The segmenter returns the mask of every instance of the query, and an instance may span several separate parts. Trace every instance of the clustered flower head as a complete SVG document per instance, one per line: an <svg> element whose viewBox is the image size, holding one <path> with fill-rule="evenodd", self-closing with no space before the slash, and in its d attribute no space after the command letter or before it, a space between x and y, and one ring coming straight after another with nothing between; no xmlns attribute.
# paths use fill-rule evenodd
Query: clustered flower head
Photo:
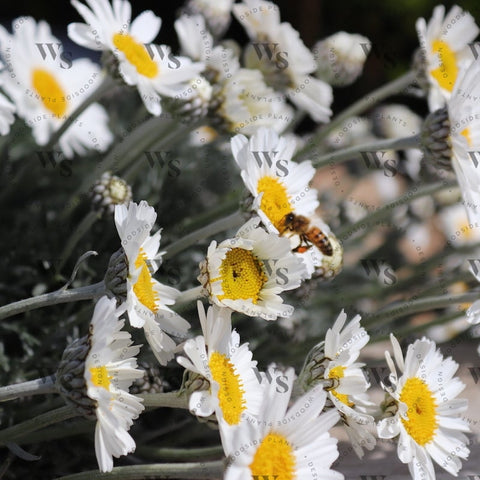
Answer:
<svg viewBox="0 0 480 480"><path fill-rule="evenodd" d="M90 100L106 87L135 97L149 135L148 141L136 130L119 177L106 169L90 189L91 208L118 236L85 337L75 340L65 351L56 375L56 389L76 412L95 422L95 454L101 472L111 472L114 458L134 452L137 445L129 430L144 408L144 397L128 392L133 383L144 376L139 358L141 345L134 345L131 337L145 339L144 351L163 367L183 368L184 379L178 394L188 396L188 410L194 417L214 421L226 459L223 479L344 479L334 463L339 457L335 425L343 429L359 459L385 438L395 443L400 462L406 464L414 480L435 480L435 464L456 477L469 455L466 420L467 400L458 397L466 385L455 375L459 366L451 357L444 358L434 341L424 337L407 345L405 354L392 333L393 356L385 354L390 376L380 385L385 399L379 406L371 400L369 379L360 357L371 338L358 313L347 322L347 302L335 319L326 314L329 302L320 286L340 274L344 260L350 254L341 216L354 218L357 228L366 216L363 207L331 211L328 194L322 191L323 176L314 167L326 159L309 154L323 134L324 155L347 145L347 161L361 153L367 169L374 168L372 193L390 198L392 187L383 183L389 172L420 180L425 168L454 170L459 187L455 201L438 215L450 237L470 222L480 222L480 65L467 50L480 31L471 15L455 5L446 15L444 6L436 7L428 24L422 17L416 24L420 46L413 63L431 113L424 120L402 105L379 106L365 128L350 125L367 121L359 116L335 123L332 117L333 87L351 85L360 75L372 43L364 36L339 32L308 48L290 23L282 22L278 5L264 0L188 0L173 25L179 41L179 54L157 40L163 20L149 9L132 20L132 5L126 0L70 0L82 21L70 23L67 36L78 45L102 53L103 70L90 59L70 59L46 22L23 16L13 21L11 34L0 25L0 135L7 135L17 119L26 124L36 145L59 149L68 159L100 152L111 162L118 152L108 104ZM192 233L184 230L176 242L166 225L161 195L172 185L155 171L138 193L148 200L134 201L131 185L138 169L134 149L161 147L178 134L172 130L157 131L170 116L192 126L197 134L208 131L208 140L184 142L197 147L204 143L224 156L226 169L234 172L246 195L241 209L224 224L219 220ZM294 351L302 334L313 348L302 355L303 367L299 372L276 359L263 366L255 357L289 324ZM382 160L354 147L369 134L391 139L413 135L418 142L401 157L383 150ZM195 245L188 277L176 288L160 277L163 261L182 251L184 244ZM392 265L373 259L361 278L357 268L348 270L355 282L379 269L374 291L391 295L381 284ZM244 49L232 40L219 41L234 18L249 37ZM321 128L310 138L291 133L305 113ZM429 216L425 204L394 217L401 231L410 213L418 224ZM307 290L322 313L311 314L299 301ZM474 302L465 313L471 323L480 323L480 301ZM470 233L454 246L475 245L480 237ZM265 331L269 342L242 337L249 332ZM397 117L407 118L399 128L384 122ZM374 240L367 251L381 248ZM353 251L351 263L361 264ZM480 282L479 270L471 270Z"/></svg>

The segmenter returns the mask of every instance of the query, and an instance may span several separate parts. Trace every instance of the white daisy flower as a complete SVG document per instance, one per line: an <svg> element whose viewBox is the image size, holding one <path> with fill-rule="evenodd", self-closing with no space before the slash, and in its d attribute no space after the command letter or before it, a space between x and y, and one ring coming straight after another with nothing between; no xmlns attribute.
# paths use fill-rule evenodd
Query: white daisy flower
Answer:
<svg viewBox="0 0 480 480"><path fill-rule="evenodd" d="M289 240L270 233L258 227L261 220L257 217L250 220L240 228L235 237L224 241L219 244L215 241L210 244L205 261L200 266L202 272L199 279L213 303L223 307L228 307L249 316L258 316L267 320L275 320L278 316L287 317L294 312L293 306L284 304L280 294L285 291L297 288L306 274L305 265L291 253Z"/></svg>
<svg viewBox="0 0 480 480"><path fill-rule="evenodd" d="M139 205L133 202L128 206L122 205L115 206L115 222L128 263L127 292L127 298L126 302L129 319L132 326L138 328L144 328L146 337L158 361L164 366L173 356L176 346L175 341L169 336L184 337L190 326L188 322L171 310L168 306L174 304L180 292L174 288L162 284L152 277L158 268L162 253L158 253L160 242L160 230L150 237L150 232L156 220L156 211L143 200Z"/></svg>
<svg viewBox="0 0 480 480"><path fill-rule="evenodd" d="M214 76L214 81L221 81L231 77L240 67L239 60L234 51L221 45L214 46L214 41L212 36L207 29L204 16L198 15L183 15L176 20L174 25L178 36L182 52L193 60L202 62L206 67Z"/></svg>
<svg viewBox="0 0 480 480"><path fill-rule="evenodd" d="M259 127L268 127L282 133L293 119L293 110L285 103L284 99L275 94L274 90L266 85L260 70L241 68L224 81L218 94L221 99L221 104L216 113L224 120L227 131L249 135L254 134Z"/></svg>
<svg viewBox="0 0 480 480"><path fill-rule="evenodd" d="M1 92L0 94L0 135L7 135L10 130L10 125L14 123L15 118L14 114L16 110L15 105L10 102ZM0 67L1 69L1 62Z"/></svg>
<svg viewBox="0 0 480 480"><path fill-rule="evenodd" d="M233 12L245 28L253 43L247 48L245 60L247 67L261 70L267 79L267 83L280 92L285 95L299 108L308 112L312 119L318 122L327 122L332 114L330 107L333 100L332 88L325 82L310 75L317 70L317 64L313 55L300 38L298 32L287 22L280 23L278 7L271 2L260 0L246 0L233 6Z"/></svg>
<svg viewBox="0 0 480 480"><path fill-rule="evenodd" d="M186 369L201 375L210 382L210 389L191 393L189 401L189 408L192 413L198 416L207 417L215 413L225 424L225 429L238 427L240 423L253 418L259 411L262 399L263 388L254 371L257 362L252 360L252 354L248 348L248 344L240 345L240 338L237 332L231 329L231 309L214 306L209 307L206 316L202 302L197 303L203 335L187 341L183 348L188 357L177 357L177 361Z"/></svg>
<svg viewBox="0 0 480 480"><path fill-rule="evenodd" d="M376 443L375 438L369 430L374 424L374 417L367 412L372 412L375 408L374 404L370 402L365 394L370 386L362 370L364 364L356 362L362 348L369 342L369 336L364 328L359 325L361 317L357 315L345 326L347 316L343 309L334 324L326 333L324 347L324 364L325 368L324 379L330 381L331 385L327 387L329 400L338 411L348 434L354 450L359 457L363 457L363 447L372 450Z"/></svg>
<svg viewBox="0 0 480 480"><path fill-rule="evenodd" d="M447 105L450 128L449 140L451 145L452 164L458 180L464 200L464 204L470 219L474 223L480 219L480 113L479 101L480 95L480 86L478 79L480 72L480 62L474 62L467 70L460 72L458 82Z"/></svg>
<svg viewBox="0 0 480 480"><path fill-rule="evenodd" d="M154 115L160 115L162 109L160 95L171 97L182 96L186 88L185 84L200 73L205 67L201 64L192 62L188 58L174 56L167 45L156 45L152 43L160 30L161 19L149 10L143 12L131 23L131 4L126 0L114 0L113 6L106 0L85 0L90 8L76 0L72 0L72 4L87 23L73 23L68 26L68 35L72 40L80 45L94 50L111 51L119 62L119 71L126 84L136 86L147 110Z"/></svg>
<svg viewBox="0 0 480 480"><path fill-rule="evenodd" d="M288 140L279 136L272 129L260 128L248 139L243 135L239 134L231 139L232 154L241 171L241 176L245 185L254 198L255 209L268 231L277 234L283 230L283 220L286 215L292 212L300 215L311 216L319 205L315 190L309 186L316 172L309 160L298 164L291 160L295 150L295 143L293 139Z"/></svg>
<svg viewBox="0 0 480 480"><path fill-rule="evenodd" d="M285 374L285 389L278 390L276 382L271 382L265 390L262 406L256 421L242 423L235 432L228 431L224 436L224 446L225 454L230 457L224 478L228 480L234 480L250 478L322 478L332 480L342 480L344 475L329 468L338 456L337 440L331 437L328 431L339 419L336 411L320 414L325 403L326 393L318 386L300 398L287 410L292 390L294 375L293 369L289 369ZM218 424L222 429L222 423Z"/></svg>
<svg viewBox="0 0 480 480"><path fill-rule="evenodd" d="M245 185L254 198L252 208L260 217L267 231L286 236L290 239L292 251L306 264L308 277L312 275L316 268L321 266L325 256L333 257L333 246L328 239L329 235L334 240L329 227L314 213L319 204L316 193L309 185L315 173L310 161L305 161L299 164L291 160L297 144L293 138L279 137L272 129L261 128L248 140L244 135L237 135L231 139L232 154L241 170L241 175ZM295 224L302 221L307 232L314 228L318 234L319 244L324 248L323 253L307 239L306 235L301 236L295 230Z"/></svg>
<svg viewBox="0 0 480 480"><path fill-rule="evenodd" d="M85 361L85 371L84 376L87 387L87 395L97 404L95 409L97 420L95 435L95 450L98 464L101 472L110 472L113 467L113 456L118 458L135 450L135 442L128 432L133 422L143 410L142 399L129 393L128 390L134 380L143 376L143 370L136 369L137 365L135 357L139 353L140 346L133 346L129 332L121 331L125 322L118 317L123 313L124 308L116 309L116 301L103 296L96 304L90 327L89 336L90 350Z"/></svg>
<svg viewBox="0 0 480 480"><path fill-rule="evenodd" d="M0 25L0 51L5 60L6 68L0 75L0 80L5 91L15 104L18 114L31 128L36 142L40 145L46 145L53 132L59 129L63 122L101 83L102 75L97 65L87 59L71 60L69 53L64 52L58 39L52 35L49 25L43 21L36 23L32 17L22 17L22 21L13 20L13 32L12 36ZM71 158L75 153L83 154L89 149L105 151L114 138L108 128L108 117L103 107L98 104L93 104L86 109L61 137L58 143L65 156ZM91 130L91 125L95 125L95 131Z"/></svg>
<svg viewBox="0 0 480 480"><path fill-rule="evenodd" d="M351 84L361 75L367 56L361 44L371 45L370 39L358 34L352 34L342 31L340 31L316 43L312 49L317 65L317 69L316 73L317 77L334 86L346 86Z"/></svg>
<svg viewBox="0 0 480 480"><path fill-rule="evenodd" d="M403 463L408 463L410 473L415 480L425 479L434 480L435 474L432 459L449 473L456 476L461 468L461 459L465 459L469 456L468 439L462 432L469 432L469 427L461 415L467 410L467 400L456 398L465 386L459 379L453 377L459 365L450 358L444 359L433 341L424 338L416 341L409 346L404 360L400 346L395 337L391 335L395 361L400 371L399 376L390 354L386 351L386 359L391 372L390 377L391 387L384 387L391 397L390 413L394 407L393 416L382 419L378 425L378 434L380 438L398 438L397 454Z"/></svg>
<svg viewBox="0 0 480 480"><path fill-rule="evenodd" d="M432 19L427 23L422 17L417 20L416 25L421 51L422 59L429 84L428 102L430 111L443 107L452 94L460 69L466 68L473 62L474 58L468 44L474 40L480 31L473 17L458 6L454 5L446 16L443 4L434 8Z"/></svg>

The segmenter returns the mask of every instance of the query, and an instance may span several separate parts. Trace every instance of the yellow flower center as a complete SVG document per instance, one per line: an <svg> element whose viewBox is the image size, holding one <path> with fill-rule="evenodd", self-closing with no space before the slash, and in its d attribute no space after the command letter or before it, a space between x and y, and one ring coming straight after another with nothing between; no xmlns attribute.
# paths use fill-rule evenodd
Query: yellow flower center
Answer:
<svg viewBox="0 0 480 480"><path fill-rule="evenodd" d="M147 258L143 249L140 249L139 253L135 262L135 269L142 268L136 282L133 286L133 290L139 301L146 307L155 314L158 310L158 304L159 298L158 294L154 289L154 282L148 266L146 262Z"/></svg>
<svg viewBox="0 0 480 480"><path fill-rule="evenodd" d="M37 92L41 99L43 104L47 110L51 111L55 116L59 117L65 114L68 104L63 89L52 74L45 70L36 68L32 71L32 83L33 89Z"/></svg>
<svg viewBox="0 0 480 480"><path fill-rule="evenodd" d="M93 367L89 369L91 376L91 380L93 384L97 387L102 387L108 391L109 391L110 381L113 377L108 375L108 372L105 366L99 367Z"/></svg>
<svg viewBox="0 0 480 480"><path fill-rule="evenodd" d="M435 40L432 44L432 53L437 54L440 61L440 66L430 71L431 75L436 80L440 87L452 93L452 91L456 81L458 73L457 60L455 54L446 42L439 40Z"/></svg>
<svg viewBox="0 0 480 480"><path fill-rule="evenodd" d="M246 402L244 396L245 392L240 377L235 371L234 366L226 356L218 352L213 352L209 361L209 366L213 379L218 383L220 388L218 394L219 404L224 418L229 425L236 425L240 423L242 413L246 408Z"/></svg>
<svg viewBox="0 0 480 480"><path fill-rule="evenodd" d="M127 34L119 33L113 34L113 43L117 49L121 51L125 56L128 62L134 66L139 74L143 75L149 78L154 78L158 75L159 71L157 64L153 61L144 45L135 41L133 37Z"/></svg>
<svg viewBox="0 0 480 480"><path fill-rule="evenodd" d="M468 127L466 128L460 132L461 135L465 137L469 146L472 146L472 142L470 129Z"/></svg>
<svg viewBox="0 0 480 480"><path fill-rule="evenodd" d="M421 447L432 440L438 425L436 419L436 404L433 395L424 381L416 377L412 377L406 381L399 398L401 402L405 403L408 409L407 412L408 420L403 418L401 420L407 432Z"/></svg>
<svg viewBox="0 0 480 480"><path fill-rule="evenodd" d="M249 466L253 478L266 478L278 480L292 480L296 478L295 472L296 462L292 447L286 438L281 434L270 432L263 440L257 449L252 462Z"/></svg>
<svg viewBox="0 0 480 480"><path fill-rule="evenodd" d="M241 248L233 248L227 252L226 256L221 265L220 272L222 283L222 287L224 294L217 296L219 300L227 299L236 300L240 299L244 300L251 299L253 303L257 303L259 299L261 290L268 279L263 269L263 264L251 251ZM216 278L211 281L216 281Z"/></svg>
<svg viewBox="0 0 480 480"><path fill-rule="evenodd" d="M276 178L265 176L258 181L257 188L258 193L263 193L260 208L267 216L274 226L279 230L281 229L282 219L293 210L285 185Z"/></svg>
<svg viewBox="0 0 480 480"><path fill-rule="evenodd" d="M345 367L343 366L336 366L330 370L328 378L332 379L339 380L344 377ZM349 400L348 395L339 393L335 389L331 389L332 394L340 401L349 407L353 407L355 404Z"/></svg>

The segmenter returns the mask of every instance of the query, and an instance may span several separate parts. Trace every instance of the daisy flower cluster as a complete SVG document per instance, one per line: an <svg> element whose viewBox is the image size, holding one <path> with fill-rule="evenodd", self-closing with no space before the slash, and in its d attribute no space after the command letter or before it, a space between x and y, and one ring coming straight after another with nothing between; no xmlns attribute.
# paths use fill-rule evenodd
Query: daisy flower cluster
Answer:
<svg viewBox="0 0 480 480"><path fill-rule="evenodd" d="M0 287L0 403L0 446L9 449L0 476L7 478L83 478L134 478L314 479L372 478L368 462L378 462L386 477L408 472L414 480L435 480L437 474L469 474L476 459L468 459L480 439L471 393L479 378L477 344L480 309L480 171L480 45L475 41L480 31L472 14L459 7L436 6L429 21L420 18L410 26L418 47L409 57L410 70L339 111L365 69L374 64L388 70L393 57L363 34L340 31L324 38L303 38L276 3L265 0L186 0L171 18L161 5L141 12L127 0L70 0L64 33L44 20L22 15L0 29L0 199L5 226ZM63 449L57 459L48 458L57 447ZM38 462L38 475L26 462Z"/></svg>

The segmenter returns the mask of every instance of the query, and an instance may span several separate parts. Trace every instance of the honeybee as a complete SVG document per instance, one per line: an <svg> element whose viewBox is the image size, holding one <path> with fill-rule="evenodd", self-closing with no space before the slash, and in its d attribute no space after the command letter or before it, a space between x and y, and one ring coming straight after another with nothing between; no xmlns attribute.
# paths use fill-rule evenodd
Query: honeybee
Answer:
<svg viewBox="0 0 480 480"><path fill-rule="evenodd" d="M288 230L299 235L300 239L300 244L293 250L294 252L303 253L311 247L313 243L325 256L333 256L333 247L327 235L319 228L315 226L310 226L310 221L307 217L290 212L283 217L281 234Z"/></svg>

